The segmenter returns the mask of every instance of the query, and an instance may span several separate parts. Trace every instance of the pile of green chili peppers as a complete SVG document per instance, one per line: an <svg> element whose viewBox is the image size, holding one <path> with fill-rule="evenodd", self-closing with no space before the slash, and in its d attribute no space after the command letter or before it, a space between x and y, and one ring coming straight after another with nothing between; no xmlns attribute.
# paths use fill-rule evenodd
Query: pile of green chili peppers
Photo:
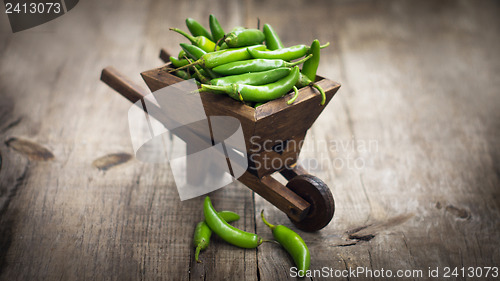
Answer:
<svg viewBox="0 0 500 281"><path fill-rule="evenodd" d="M226 94L232 98L255 107L259 106L268 101L280 98L293 90L295 95L286 102L291 105L298 97L298 89L307 86L316 88L322 97L321 106L325 104L326 98L324 90L315 83L317 70L320 58L320 50L330 44L320 45L319 40L314 40L310 46L304 45L298 45L290 47L284 47L278 35L268 23L263 26L263 30L238 27L233 28L230 33L225 32L214 15L209 15L210 32L195 20L190 18L186 19L186 23L189 33L177 28L170 29L186 37L192 44L180 43L181 49L177 58L172 56L170 58L173 68L168 71L185 80L195 78L199 84L200 90L220 94ZM303 68L298 69L301 63Z"/></svg>
<svg viewBox="0 0 500 281"><path fill-rule="evenodd" d="M195 260L200 263L199 256L201 250L205 250L208 247L212 231L225 241L240 248L256 248L264 242L274 242L270 240L264 240L256 234L243 231L229 224L229 223L237 220L240 218L238 214L228 211L217 212L214 208L208 195L204 201L203 209L205 220L198 223L194 231ZM297 268L299 276L303 276L309 270L310 264L310 253L305 242L298 234L287 227L282 225L272 225L265 219L262 210L261 215L263 222L271 229L274 238L292 257Z"/></svg>

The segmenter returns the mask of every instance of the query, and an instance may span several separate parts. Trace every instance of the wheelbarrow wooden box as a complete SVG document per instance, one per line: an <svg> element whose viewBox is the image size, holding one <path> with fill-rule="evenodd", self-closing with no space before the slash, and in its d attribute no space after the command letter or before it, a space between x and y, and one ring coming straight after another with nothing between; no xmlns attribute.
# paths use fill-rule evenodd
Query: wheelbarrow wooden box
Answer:
<svg viewBox="0 0 500 281"><path fill-rule="evenodd" d="M199 93L207 116L231 116L236 118L240 121L245 139L248 158L248 169L238 180L256 192L288 215L291 220L298 228L308 231L316 231L327 225L333 217L334 209L334 200L328 187L318 178L310 175L296 163L307 131L341 86L330 80L317 76L316 83L322 87L326 94L326 101L324 105L320 105L321 97L318 91L310 87L299 88L299 95L293 104L289 105L286 102L294 96L291 92L283 97L266 103L256 108L251 107L224 95L217 95L210 93ZM147 94L143 92L136 86L111 68L105 68L102 74L101 79L131 101L135 102ZM152 92L167 86L183 81L182 79L170 74L165 70L170 64L140 73ZM290 181L285 187L271 176L274 172L279 172Z"/></svg>

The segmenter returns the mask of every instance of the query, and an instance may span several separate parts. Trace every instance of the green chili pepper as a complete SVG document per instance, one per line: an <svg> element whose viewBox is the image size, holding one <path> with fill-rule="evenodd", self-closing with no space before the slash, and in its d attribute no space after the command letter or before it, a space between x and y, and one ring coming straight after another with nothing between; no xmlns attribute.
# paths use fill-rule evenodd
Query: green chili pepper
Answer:
<svg viewBox="0 0 500 281"><path fill-rule="evenodd" d="M211 202L209 197L207 196L204 202L204 212L205 220L210 229L220 237L227 242L236 246L243 248L255 248L259 246L263 241L258 235L240 230L230 225L225 221L221 217L215 210Z"/></svg>
<svg viewBox="0 0 500 281"><path fill-rule="evenodd" d="M286 61L290 61L304 56L311 51L309 46L303 45L297 45L295 46L278 49L271 51L252 50L248 50L252 57L258 59L282 59ZM328 43L322 46L319 46L319 48L325 48L330 44ZM312 57L311 60L315 60Z"/></svg>
<svg viewBox="0 0 500 281"><path fill-rule="evenodd" d="M195 20L191 18L187 18L185 22L186 22L186 25L193 36L197 37L198 36L203 36L213 41L212 35L198 22Z"/></svg>
<svg viewBox="0 0 500 281"><path fill-rule="evenodd" d="M178 59L172 56L170 56L170 60L173 66L177 68L184 66L188 64L189 64L187 60L185 59Z"/></svg>
<svg viewBox="0 0 500 281"><path fill-rule="evenodd" d="M176 56L180 59L184 57L185 55L186 57L186 52L185 51L181 49L179 52L178 56Z"/></svg>
<svg viewBox="0 0 500 281"><path fill-rule="evenodd" d="M191 77L187 72L182 70L179 70L174 72L176 76L177 76L185 80L187 80L191 78Z"/></svg>
<svg viewBox="0 0 500 281"><path fill-rule="evenodd" d="M265 218L262 209L261 216L263 221L272 231L274 237L285 249L292 257L296 266L297 266L299 276L303 277L307 270L309 270L310 264L310 253L306 244L302 238L298 234L287 227L282 225L273 225L267 222Z"/></svg>
<svg viewBox="0 0 500 281"><path fill-rule="evenodd" d="M241 84L234 84L222 86L215 86L202 84L200 90L201 91L215 91L224 92L234 99L246 102L264 102L276 99L281 97L290 91L298 81L300 73L298 66L295 66L292 70L289 75L273 83L258 86Z"/></svg>
<svg viewBox="0 0 500 281"><path fill-rule="evenodd" d="M254 72L237 75L227 76L219 78L213 79L210 82L211 85L220 85L218 86L235 84L236 83L250 85L262 85L271 83L276 81L286 76L291 72L291 68L281 67L283 68L278 68L260 72Z"/></svg>
<svg viewBox="0 0 500 281"><path fill-rule="evenodd" d="M283 60L279 59L254 59L242 61L236 61L217 66L212 69L215 72L221 75L233 75L251 72L256 72L268 70L273 69L280 67L291 67L302 63L308 60L312 55L310 55L299 61L295 62L287 62Z"/></svg>
<svg viewBox="0 0 500 281"><path fill-rule="evenodd" d="M297 45L292 47L282 48L270 51L249 50L249 52L253 58L260 59L281 59L286 61L290 61L302 57L307 54L308 49L306 45Z"/></svg>
<svg viewBox="0 0 500 281"><path fill-rule="evenodd" d="M315 88L319 91L322 98L321 103L319 104L324 105L326 101L326 94L322 88L322 87L317 84L313 82L306 76L301 73L300 72L299 78L296 85L299 88L301 88L305 86L309 86Z"/></svg>
<svg viewBox="0 0 500 281"><path fill-rule="evenodd" d="M225 33L223 29L219 23L216 17L212 14L209 17L209 23L212 36L214 42L216 42L220 40L220 39L224 37Z"/></svg>
<svg viewBox="0 0 500 281"><path fill-rule="evenodd" d="M192 59L197 60L202 56L207 53L207 52L200 48L194 45L190 45L185 43L180 43L179 45L181 46L182 50L186 53L188 57Z"/></svg>
<svg viewBox="0 0 500 281"><path fill-rule="evenodd" d="M261 49L265 49L265 45L254 45L256 46L230 49L222 50L205 54L198 60L192 63L198 65L208 68L213 68L220 65L226 64L230 62L238 61L250 59L251 57L247 50L249 48ZM181 68L186 68L192 65L188 65Z"/></svg>
<svg viewBox="0 0 500 281"><path fill-rule="evenodd" d="M268 24L263 25L263 32L265 36L265 42L268 50L275 50L280 49L284 47L279 37L272 27Z"/></svg>
<svg viewBox="0 0 500 281"><path fill-rule="evenodd" d="M194 37L187 33L177 28L170 28L170 30L174 31L182 35L188 39L192 44L197 46L207 52L212 52L216 47L215 43L206 37L204 36L198 36Z"/></svg>
<svg viewBox="0 0 500 281"><path fill-rule="evenodd" d="M225 43L232 48L237 47L250 46L260 44L265 40L265 36L263 32L257 29L245 29L233 31L226 35Z"/></svg>
<svg viewBox="0 0 500 281"><path fill-rule="evenodd" d="M258 108L257 107L262 105L265 103L261 102L257 102L259 103L255 103L254 108Z"/></svg>
<svg viewBox="0 0 500 281"><path fill-rule="evenodd" d="M310 53L314 56L311 59L304 63L302 70L301 69L302 74L309 78L310 80L314 82L316 78L317 69L319 65L320 57L320 51L321 47L319 42L318 40L314 40L311 45L310 49Z"/></svg>
<svg viewBox="0 0 500 281"><path fill-rule="evenodd" d="M200 48L194 45L184 44L186 43L181 43L180 45L181 47L186 53L189 57L195 60L201 59L200 58L204 55L208 53L206 52ZM210 78L211 79L217 78L219 76L209 68L203 68ZM200 77L201 79L199 80L203 83L206 83L202 77ZM192 62L187 63L191 65Z"/></svg>
<svg viewBox="0 0 500 281"><path fill-rule="evenodd" d="M205 250L209 245L212 232L211 230L204 220L197 224L194 234L194 246L196 247L195 254L195 260L199 263L199 255L200 251ZM239 220L240 216L236 213L228 211L222 211L218 213L220 217L228 223Z"/></svg>

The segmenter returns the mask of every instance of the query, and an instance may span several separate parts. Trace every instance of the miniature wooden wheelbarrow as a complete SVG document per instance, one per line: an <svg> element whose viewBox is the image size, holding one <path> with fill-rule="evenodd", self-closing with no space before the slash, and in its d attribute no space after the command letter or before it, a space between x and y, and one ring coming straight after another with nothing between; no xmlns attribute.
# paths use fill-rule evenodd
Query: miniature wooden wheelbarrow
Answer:
<svg viewBox="0 0 500 281"><path fill-rule="evenodd" d="M244 136L248 159L248 169L238 180L257 193L285 213L296 227L302 230L312 232L324 228L333 218L335 206L331 191L323 181L316 177L308 174L306 170L296 163L307 131L340 87L339 84L317 75L316 83L323 88L326 94L326 105L320 105L321 97L318 92L310 87L300 88L298 97L294 103L288 106L287 102L294 94L288 94L281 98L266 103L256 108L251 107L224 95L218 95L207 93L200 94L204 109L207 116L231 116L236 118L240 121ZM102 70L101 80L133 103L143 99L149 92L136 85L111 67ZM170 64L141 73L144 80L152 92L184 80L168 73L164 70ZM275 171L280 173L289 181L285 186L271 176ZM169 57L163 51L160 57ZM161 117L153 116L162 122Z"/></svg>

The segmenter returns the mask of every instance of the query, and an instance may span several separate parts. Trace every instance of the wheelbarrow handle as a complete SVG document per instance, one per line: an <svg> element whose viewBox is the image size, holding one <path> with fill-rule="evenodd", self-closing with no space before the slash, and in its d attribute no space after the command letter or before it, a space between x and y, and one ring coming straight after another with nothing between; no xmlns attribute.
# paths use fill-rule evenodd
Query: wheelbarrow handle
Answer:
<svg viewBox="0 0 500 281"><path fill-rule="evenodd" d="M101 75L101 80L119 93L133 103L134 103L142 99L147 95L151 93L133 82L113 67L110 66L103 69Z"/></svg>
<svg viewBox="0 0 500 281"><path fill-rule="evenodd" d="M170 56L172 56L170 51L167 50L163 48L160 51L160 56L159 54L160 59L166 63L170 62Z"/></svg>

